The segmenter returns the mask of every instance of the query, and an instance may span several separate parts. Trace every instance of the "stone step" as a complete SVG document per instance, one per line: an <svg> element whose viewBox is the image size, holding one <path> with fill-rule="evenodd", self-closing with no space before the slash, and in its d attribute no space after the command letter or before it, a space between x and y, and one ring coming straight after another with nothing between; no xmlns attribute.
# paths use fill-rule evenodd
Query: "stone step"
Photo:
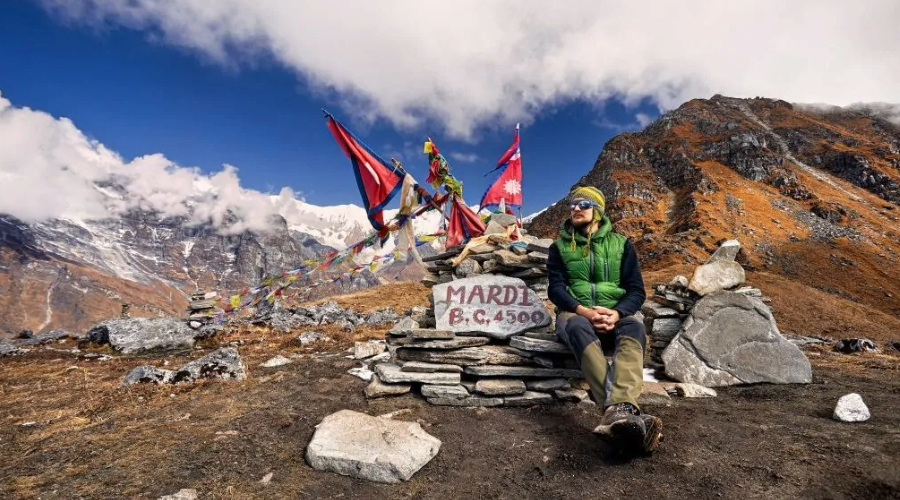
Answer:
<svg viewBox="0 0 900 500"><path fill-rule="evenodd" d="M427 373L417 372L405 372L401 370L401 367L395 364L385 364L376 365L375 371L381 381L387 383L417 383L441 385L459 385L462 376L458 373L440 372Z"/></svg>
<svg viewBox="0 0 900 500"><path fill-rule="evenodd" d="M572 354L567 346L561 342L544 340L520 336L514 336L510 338L510 346L527 351L563 354Z"/></svg>
<svg viewBox="0 0 900 500"><path fill-rule="evenodd" d="M478 365L480 366L468 366L464 368L464 373L470 375L482 377L516 377L539 378L553 378L562 377L583 378L582 371L572 369L540 368L520 366Z"/></svg>

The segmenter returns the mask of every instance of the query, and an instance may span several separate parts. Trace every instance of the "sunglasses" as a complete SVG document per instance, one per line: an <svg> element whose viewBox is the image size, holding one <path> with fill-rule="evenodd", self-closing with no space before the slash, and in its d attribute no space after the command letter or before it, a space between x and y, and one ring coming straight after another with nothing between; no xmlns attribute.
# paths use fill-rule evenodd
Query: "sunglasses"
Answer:
<svg viewBox="0 0 900 500"><path fill-rule="evenodd" d="M571 211L576 209L583 211L591 208L595 206L593 202L586 200L579 200L570 202L569 206Z"/></svg>

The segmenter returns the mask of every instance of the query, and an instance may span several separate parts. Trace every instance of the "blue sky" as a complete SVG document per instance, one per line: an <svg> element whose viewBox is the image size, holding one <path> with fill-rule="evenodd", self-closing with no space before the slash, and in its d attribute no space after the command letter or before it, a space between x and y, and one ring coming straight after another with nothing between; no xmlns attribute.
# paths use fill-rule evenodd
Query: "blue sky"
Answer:
<svg viewBox="0 0 900 500"><path fill-rule="evenodd" d="M326 129L320 108L327 108L384 157L398 156L420 182L428 175L421 143L430 135L448 158L470 204L477 204L490 179L483 176L511 143L515 122L522 122L525 215L537 211L564 196L570 186L589 171L605 143L614 135L631 130L690 99L722 94L737 97L765 96L800 103L825 103L842 106L859 102L900 103L900 30L895 29L900 7L896 0L866 0L864 9L854 2L759 0L751 2L692 0L691 7L663 1L571 0L552 8L543 0L366 1L256 0L0 0L0 182L16 188L0 195L0 211L31 220L74 213L93 217L111 210L93 184L109 177L126 178L131 195L114 210L148 207L179 216L197 191L206 194L212 219L231 209L264 221L260 210L272 210L269 200L239 188L278 193L285 186L315 205L361 203L348 163ZM88 137L123 156L115 159ZM200 168L202 175L175 166Z"/></svg>
<svg viewBox="0 0 900 500"><path fill-rule="evenodd" d="M400 131L382 119L371 125L356 119L340 107L341 95L311 92L295 72L270 59L257 59L253 67L228 68L193 52L154 41L145 32L113 27L101 29L64 22L51 16L38 5L27 1L0 2L0 72L0 91L14 106L31 108L71 119L81 131L127 158L160 152L181 166L195 166L207 171L219 171L225 162L237 166L243 187L275 192L283 186L289 186L311 203L321 205L361 203L348 163L326 129L320 108L326 107L383 156L399 155L410 173L423 183L427 173L426 157L421 152L421 144L429 133L450 161L454 174L463 181L466 202L476 204L492 178L484 176L511 143L513 129L482 127L474 143L443 137L433 119L423 127ZM561 198L572 184L589 171L606 141L620 132L639 128L634 115L657 116L657 107L648 103L628 109L616 100L599 105L582 101L546 109L522 129L525 214L535 212Z"/></svg>

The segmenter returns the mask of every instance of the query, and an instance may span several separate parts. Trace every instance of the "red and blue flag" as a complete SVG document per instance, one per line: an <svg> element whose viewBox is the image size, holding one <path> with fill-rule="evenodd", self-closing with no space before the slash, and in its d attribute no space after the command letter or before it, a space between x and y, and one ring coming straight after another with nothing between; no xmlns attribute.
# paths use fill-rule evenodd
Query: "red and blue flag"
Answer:
<svg viewBox="0 0 900 500"><path fill-rule="evenodd" d="M499 207L502 201L506 207L521 208L522 202L522 168L521 164L519 128L517 124L513 143L497 163L497 167L490 172L500 171L494 181L484 194L479 205L480 209L491 209Z"/></svg>
<svg viewBox="0 0 900 500"><path fill-rule="evenodd" d="M383 218L383 211L386 206L400 190L405 173L402 169L388 167L388 163L367 146L328 113L326 113L327 125L338 144L351 161L358 187L364 203L368 218L373 227L380 232L385 231L386 227Z"/></svg>

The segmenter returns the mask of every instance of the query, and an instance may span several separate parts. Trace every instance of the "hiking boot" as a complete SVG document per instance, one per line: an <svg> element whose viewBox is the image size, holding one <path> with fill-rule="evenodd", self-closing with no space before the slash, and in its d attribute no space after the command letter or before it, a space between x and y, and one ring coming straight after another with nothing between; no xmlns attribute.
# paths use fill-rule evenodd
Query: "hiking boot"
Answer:
<svg viewBox="0 0 900 500"><path fill-rule="evenodd" d="M644 450L647 435L647 428L646 423L638 408L629 403L620 403L609 406L605 411L600 423L593 432L622 450ZM652 420L648 423L654 424Z"/></svg>

